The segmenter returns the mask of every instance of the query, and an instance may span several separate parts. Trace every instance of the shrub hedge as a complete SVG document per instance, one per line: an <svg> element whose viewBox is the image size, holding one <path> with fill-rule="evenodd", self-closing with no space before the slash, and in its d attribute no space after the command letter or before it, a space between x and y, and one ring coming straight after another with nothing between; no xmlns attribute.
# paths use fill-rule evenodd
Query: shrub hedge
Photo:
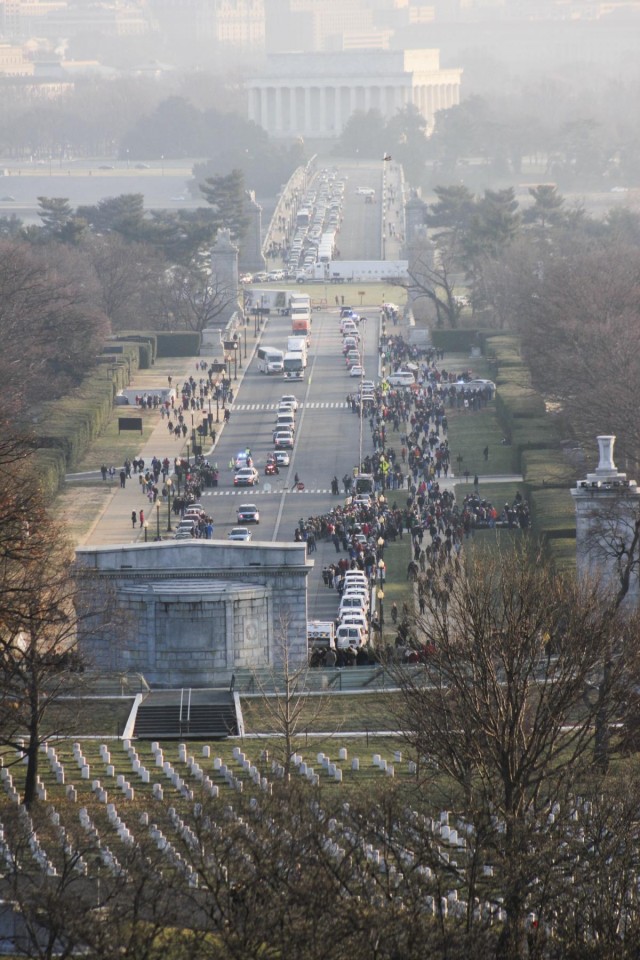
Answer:
<svg viewBox="0 0 640 960"><path fill-rule="evenodd" d="M522 418L533 419L545 419L546 412L544 402L540 394L531 388L519 384L510 379L500 387L496 394L496 405L498 414L505 425L511 426L514 420Z"/></svg>
<svg viewBox="0 0 640 960"><path fill-rule="evenodd" d="M157 358L172 357L198 356L201 343L201 335L197 332L181 331L183 332L159 332L156 334L157 346Z"/></svg>
<svg viewBox="0 0 640 960"><path fill-rule="evenodd" d="M546 543L551 561L561 570L575 569L575 512L569 489L575 478L561 451L556 423L546 412L544 401L540 394L532 388L530 372L522 360L519 337L501 334L485 336L484 341L485 354L495 358L497 391L496 396L496 410L498 418L512 445L514 470L522 472L526 493L531 509L532 531Z"/></svg>
<svg viewBox="0 0 640 960"><path fill-rule="evenodd" d="M147 369L154 365L157 354L157 338L154 333L143 331L122 331L114 338L120 341L138 343L140 346L140 369Z"/></svg>
<svg viewBox="0 0 640 960"><path fill-rule="evenodd" d="M72 469L85 454L90 444L105 428L112 413L114 397L117 391L130 383L132 372L138 368L139 344L127 343L122 354L103 355L94 369L73 393L68 396L55 401L43 403L38 409L37 423L31 429L32 443L35 449L32 462L43 491L49 496L53 496L59 488L67 471Z"/></svg>
<svg viewBox="0 0 640 960"><path fill-rule="evenodd" d="M434 347L445 350L445 352L462 353L469 353L472 347L481 345L477 329L468 329L459 328L455 329L431 329L431 340Z"/></svg>

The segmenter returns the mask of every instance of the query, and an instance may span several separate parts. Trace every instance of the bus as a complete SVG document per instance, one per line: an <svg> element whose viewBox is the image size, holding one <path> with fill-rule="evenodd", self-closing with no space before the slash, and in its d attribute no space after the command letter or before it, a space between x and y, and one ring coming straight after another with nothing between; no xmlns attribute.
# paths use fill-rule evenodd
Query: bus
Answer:
<svg viewBox="0 0 640 960"><path fill-rule="evenodd" d="M296 226L301 227L308 227L310 222L311 216L311 210L306 207L302 207L297 211L296 218Z"/></svg>
<svg viewBox="0 0 640 960"><path fill-rule="evenodd" d="M262 373L266 374L279 373L283 373L283 365L284 355L283 351L273 347L267 346L262 346L257 349L258 365L258 370Z"/></svg>

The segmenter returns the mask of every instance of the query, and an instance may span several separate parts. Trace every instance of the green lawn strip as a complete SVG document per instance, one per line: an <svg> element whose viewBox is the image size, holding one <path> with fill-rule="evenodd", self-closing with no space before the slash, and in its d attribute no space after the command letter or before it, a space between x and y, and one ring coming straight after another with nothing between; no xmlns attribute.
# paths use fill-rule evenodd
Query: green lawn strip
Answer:
<svg viewBox="0 0 640 960"><path fill-rule="evenodd" d="M480 482L477 489L480 498L493 505L499 512L506 503L512 504L518 491L525 497L524 485L511 482L499 483L486 483ZM454 488L457 505L461 506L466 495L473 493L475 489L471 480L467 482L457 483Z"/></svg>
<svg viewBox="0 0 640 960"><path fill-rule="evenodd" d="M300 724L301 729L310 732L335 731L337 736L342 732L377 730L396 730L398 726L399 693L383 693L377 690L370 693L334 695L333 692L325 697L315 695L309 696L304 704ZM241 699L242 709L246 733L267 733L274 728L274 722L267 703L261 696ZM356 667L344 668L345 672L359 669Z"/></svg>
<svg viewBox="0 0 640 960"><path fill-rule="evenodd" d="M107 482L99 486L94 483L87 485L66 485L57 496L55 502L56 514L64 520L66 532L72 543L79 543L87 532L94 521L97 514L104 508L109 496L119 484Z"/></svg>
<svg viewBox="0 0 640 960"><path fill-rule="evenodd" d="M395 543L390 543L385 547L384 556L386 567L386 581L383 588L384 622L382 634L383 646L392 645L395 639L396 631L392 621L391 614L392 604L395 602L400 612L405 601L412 609L413 599L413 589L407 578L407 567L412 557L411 536L405 531L402 540L396 539ZM399 506L403 504L406 491L396 498ZM401 494L401 491L390 491L388 499L392 502L395 498L394 493ZM375 608L378 613L378 601Z"/></svg>
<svg viewBox="0 0 640 960"><path fill-rule="evenodd" d="M544 531L546 537L552 538L556 536L565 539L575 535L576 526L575 509L569 489L540 488L531 492L530 498L533 522L537 530Z"/></svg>
<svg viewBox="0 0 640 960"><path fill-rule="evenodd" d="M449 445L451 452L451 464L454 474L458 477L468 470L472 479L475 474L504 474L513 473L512 451L509 446L502 444L504 433L497 419L494 402L490 402L488 406L478 411L466 411L456 408L447 408ZM489 447L489 460L485 460L483 454L485 447ZM461 455L462 461L457 460Z"/></svg>
<svg viewBox="0 0 640 960"><path fill-rule="evenodd" d="M407 294L405 288L388 283L354 282L334 283L316 282L300 284L290 281L280 281L267 284L255 285L256 290L266 289L289 289L296 292L309 295L313 301L318 302L326 301L326 306L335 308L336 304L335 298L338 297L339 305L346 305L358 309L362 307L378 307L385 303L405 304Z"/></svg>
<svg viewBox="0 0 640 960"><path fill-rule="evenodd" d="M80 697L57 701L49 707L44 716L42 730L45 735L53 736L60 734L67 736L121 736L134 701L134 697L94 699Z"/></svg>
<svg viewBox="0 0 640 960"><path fill-rule="evenodd" d="M130 432L118 433L118 418L127 410L132 411L131 407L114 407L109 423L103 433L93 441L85 457L73 471L80 473L86 471L99 469L103 464L108 467L112 465L119 469L127 457L131 459L136 458L157 425L159 415L157 411L146 411L142 414L143 426L143 434ZM176 454L181 450L182 445L181 441L176 441ZM94 482L102 483L101 477Z"/></svg>

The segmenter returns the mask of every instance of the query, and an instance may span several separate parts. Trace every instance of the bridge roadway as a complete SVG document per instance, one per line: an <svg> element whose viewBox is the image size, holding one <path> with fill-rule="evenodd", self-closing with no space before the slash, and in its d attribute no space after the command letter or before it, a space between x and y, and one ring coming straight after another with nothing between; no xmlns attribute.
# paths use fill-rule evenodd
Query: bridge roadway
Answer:
<svg viewBox="0 0 640 960"><path fill-rule="evenodd" d="M334 504L343 503L342 483L339 498L331 495L331 479L351 472L358 462L360 422L347 405L346 396L357 389L358 381L348 375L342 353L338 308L314 312L306 378L293 384L280 377L261 374L254 359L247 369L231 410L231 418L216 446L215 459L220 469L219 486L203 493L202 504L214 520L214 537L223 539L236 523L236 510L241 503L254 502L260 510L260 525L252 527L254 540L293 540L298 520L328 512ZM272 433L275 424L277 404L284 393L294 393L300 405L297 413L295 443L289 467L282 467L278 476L264 476L267 455L273 450ZM309 610L312 617L333 617L337 608L336 594L323 588L321 568L337 556L333 544L320 544L311 557L316 560L316 569L309 582ZM251 449L255 465L261 475L258 488L234 487L229 461L246 446ZM377 348L380 310L374 309L363 328L365 370L374 380L377 375ZM290 332L290 319L274 317L269 320L260 342L281 348ZM363 432L363 455L372 451L370 431L365 421ZM292 489L296 472L305 486L304 492Z"/></svg>

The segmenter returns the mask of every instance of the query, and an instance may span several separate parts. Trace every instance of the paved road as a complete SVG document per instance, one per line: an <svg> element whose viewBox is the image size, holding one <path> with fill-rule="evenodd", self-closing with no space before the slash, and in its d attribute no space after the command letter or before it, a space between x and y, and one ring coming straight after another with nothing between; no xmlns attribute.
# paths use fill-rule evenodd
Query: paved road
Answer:
<svg viewBox="0 0 640 960"><path fill-rule="evenodd" d="M348 409L345 396L356 388L356 381L348 376L341 351L338 309L314 313L306 380L293 386L279 377L262 375L251 357L251 342L231 413L231 421L222 429L215 448L207 454L211 463L217 462L220 472L219 487L203 491L202 504L214 518L214 537L224 539L237 522L236 509L243 502L256 502L261 512L261 524L253 530L255 540L292 540L299 519L327 512L334 502L343 502L330 494L330 482L335 474L339 479L358 463L359 419ZM143 508L149 522L148 537L154 539L158 525L162 536L167 537L168 504L161 504L159 518L141 493L135 477L122 489L115 490L84 541L88 545L102 545L143 540L143 532L130 526L131 511ZM272 436L277 404L283 393L294 393L301 403L296 422L296 441L289 468L283 468L277 477L263 476L267 455L273 449ZM332 544L318 546L316 569L310 584L310 610L313 616L333 616L338 603L334 594L322 592L321 567L336 553ZM230 459L249 446L261 476L258 488L233 488L233 472L228 469ZM181 451L156 413L158 424L140 453L148 463L153 456L172 458ZM375 309L364 329L365 367L370 374L376 375L379 311ZM274 317L269 319L260 342L282 347L290 330L290 319ZM179 369L174 369L174 382L194 371L194 360L182 361ZM291 491L296 471L305 484L305 492ZM369 430L363 430L363 455L372 451ZM159 382L166 383L166 376L158 375ZM154 374L146 375L149 387Z"/></svg>

